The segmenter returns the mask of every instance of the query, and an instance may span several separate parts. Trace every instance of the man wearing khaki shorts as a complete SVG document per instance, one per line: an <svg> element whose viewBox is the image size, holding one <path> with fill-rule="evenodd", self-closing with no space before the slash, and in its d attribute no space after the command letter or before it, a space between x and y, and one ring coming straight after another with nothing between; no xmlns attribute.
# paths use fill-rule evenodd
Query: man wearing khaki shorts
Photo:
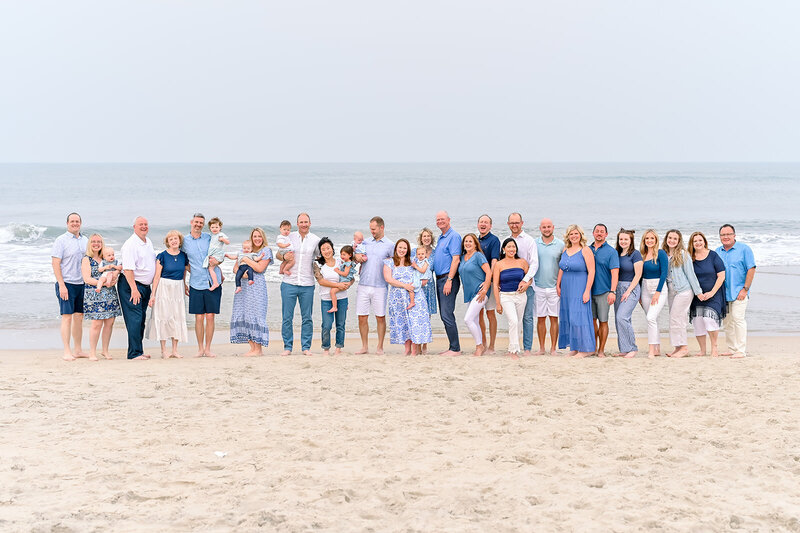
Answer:
<svg viewBox="0 0 800 533"><path fill-rule="evenodd" d="M491 233L492 225L492 220L489 215L485 214L479 217L477 226L481 248L492 270L499 257L500 247L500 242L498 237ZM479 326L483 335L483 343L487 350L486 353L491 354L495 353L494 347L497 333L496 302L494 297L490 297L479 315ZM484 308L489 325L489 337L487 340L484 318Z"/></svg>
<svg viewBox="0 0 800 533"><path fill-rule="evenodd" d="M592 288L592 311L595 324L596 348L597 357L605 357L605 346L609 331L608 322L609 308L615 303L619 271L619 256L615 248L611 247L606 241L607 229L604 224L600 223L595 225L593 232L594 242L589 246L595 257L595 276Z"/></svg>
<svg viewBox="0 0 800 533"><path fill-rule="evenodd" d="M536 301L537 331L540 349L535 355L544 355L547 330L546 322L549 317L550 323L550 334L551 340L550 355L555 355L559 331L558 321L559 317L559 298L556 287L556 283L559 269L559 261L564 248L564 242L554 236L554 225L550 219L546 218L540 222L539 228L541 235L536 241L538 258L538 269L534 279L537 288L535 293Z"/></svg>

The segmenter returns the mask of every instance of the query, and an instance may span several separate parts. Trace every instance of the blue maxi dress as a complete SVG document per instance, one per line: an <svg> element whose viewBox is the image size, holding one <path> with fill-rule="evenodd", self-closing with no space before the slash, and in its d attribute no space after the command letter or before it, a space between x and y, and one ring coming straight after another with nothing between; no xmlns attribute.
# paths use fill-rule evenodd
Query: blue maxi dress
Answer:
<svg viewBox="0 0 800 533"><path fill-rule="evenodd" d="M596 348L594 329L591 307L591 300L584 304L582 300L588 280L588 271L582 251L570 256L564 250L559 263L559 268L563 271L561 285L561 293L559 317L559 335L558 339L559 349L568 348L582 352L594 352Z"/></svg>
<svg viewBox="0 0 800 533"><path fill-rule="evenodd" d="M390 333L390 344L404 344L408 339L414 344L424 344L432 341L432 334L427 302L424 292L420 290L415 293L415 306L410 309L406 309L410 302L410 297L408 291L402 288L396 287L390 285L388 289L387 304L387 311ZM392 259L385 259L384 264L390 268L394 279L403 283L412 283L414 269L410 266L395 266Z"/></svg>
<svg viewBox="0 0 800 533"><path fill-rule="evenodd" d="M235 344L243 344L252 341L263 346L269 346L269 330L267 324L268 296L266 280L264 274L256 272L253 277L254 284L242 283L242 290L234 295L232 314L230 326L230 343ZM263 248L264 259L273 260L272 251L268 248Z"/></svg>

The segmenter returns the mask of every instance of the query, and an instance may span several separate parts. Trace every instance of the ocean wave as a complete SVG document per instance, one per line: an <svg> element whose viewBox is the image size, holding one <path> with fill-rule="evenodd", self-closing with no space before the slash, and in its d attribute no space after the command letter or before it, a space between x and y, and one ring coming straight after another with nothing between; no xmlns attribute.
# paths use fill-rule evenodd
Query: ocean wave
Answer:
<svg viewBox="0 0 800 533"><path fill-rule="evenodd" d="M11 223L4 226L0 226L0 244L13 243L20 243L33 242L39 240L45 233L49 227L31 224L19 223Z"/></svg>

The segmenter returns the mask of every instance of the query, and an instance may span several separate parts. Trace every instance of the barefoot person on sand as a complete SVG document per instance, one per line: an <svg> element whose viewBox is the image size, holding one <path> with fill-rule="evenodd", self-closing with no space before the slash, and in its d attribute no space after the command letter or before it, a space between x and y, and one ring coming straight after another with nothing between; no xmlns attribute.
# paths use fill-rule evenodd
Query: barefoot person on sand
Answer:
<svg viewBox="0 0 800 533"><path fill-rule="evenodd" d="M519 336L519 328L522 321L527 300L525 292L518 289L529 268L527 261L518 257L516 242L513 238L506 238L502 244L499 259L495 264L493 271L493 292L496 303L496 313L507 316L509 341L507 351L512 358L517 359L520 351Z"/></svg>
<svg viewBox="0 0 800 533"><path fill-rule="evenodd" d="M254 228L251 232L250 237L253 253L258 254L256 260L242 254L237 262L243 262L253 269L253 283L243 283L240 291L234 294L230 331L230 343L235 344L249 343L251 349L242 356L263 356L263 347L269 345L269 332L266 319L268 308L268 294L264 273L273 258L272 252L267 246L267 238L262 228Z"/></svg>
<svg viewBox="0 0 800 533"><path fill-rule="evenodd" d="M156 270L152 287L152 293L149 305L152 310L146 333L148 339L160 341L162 358L183 358L177 351L178 342L188 342L188 332L186 324L184 293L185 289L185 277L188 267L188 259L186 253L181 250L184 240L182 234L176 230L172 230L167 233L164 242L167 248L156 256ZM171 340L171 352L166 351L166 340Z"/></svg>
<svg viewBox="0 0 800 533"><path fill-rule="evenodd" d="M97 361L96 351L99 338L102 333L102 347L101 354L106 359L112 358L109 352L109 345L116 317L121 315L120 305L116 285L109 287L104 285L99 268L102 262L102 252L105 247L101 234L92 234L89 239L89 244L81 265L82 274L85 283L84 294L84 318L91 321L89 336L90 344L90 360Z"/></svg>
<svg viewBox="0 0 800 533"><path fill-rule="evenodd" d="M468 233L462 240L462 253L458 269L463 288L464 302L468 304L464 319L465 323L473 337L476 345L474 356L481 356L486 350L483 339L483 333L479 324L479 314L484 308L490 296L492 281L492 274L488 261L483 253L477 236L473 233Z"/></svg>
<svg viewBox="0 0 800 533"><path fill-rule="evenodd" d="M703 232L695 232L689 237L688 251L692 259L693 268L701 288L702 293L694 297L690 307L689 314L700 349L696 356L705 356L707 352L706 335L711 343L711 357L719 357L718 346L718 334L727 310L725 299L724 285L726 276L724 263L716 252L709 250L707 240Z"/></svg>
<svg viewBox="0 0 800 533"><path fill-rule="evenodd" d="M330 331L335 322L335 348L334 355L340 355L344 345L345 335L345 327L348 305L348 298L347 289L352 285L352 281L341 281L340 274L335 271L341 268L341 260L335 256L332 240L324 236L320 241L319 249L320 255L314 265L314 275L320 286L319 291L322 321L321 332L321 347L324 355L330 355L331 339ZM337 300L337 305L333 313L333 297ZM339 289L334 293L333 288Z"/></svg>
<svg viewBox="0 0 800 533"><path fill-rule="evenodd" d="M361 264L357 294L356 309L362 346L355 354L369 353L368 345L369 327L368 321L370 310L376 316L377 343L376 354L382 355L386 328L386 310L388 286L384 277L384 260L392 257L395 243L385 236L384 220L379 216L374 216L370 221L369 225L371 234L371 238L364 240L360 247L365 253L355 253L355 261Z"/></svg>
<svg viewBox="0 0 800 533"><path fill-rule="evenodd" d="M123 244L121 253L122 259L123 273L118 282L120 301L122 312L128 335L128 344L127 359L132 360L143 360L150 359L150 355L144 352L142 343L145 331L146 314L151 294L151 285L155 273L156 255L151 241L147 236L149 229L148 220L140 216L135 219L133 226L134 234Z"/></svg>
<svg viewBox="0 0 800 533"><path fill-rule="evenodd" d="M525 307L522 322L524 355L529 356L533 345L535 304L535 286L534 277L538 269L538 249L535 240L523 230L524 222L520 213L514 212L508 216L507 224L517 247L517 256L528 263L528 270L519 286L518 291L526 296Z"/></svg>
<svg viewBox="0 0 800 533"><path fill-rule="evenodd" d="M480 246L489 264L490 272L499 258L501 244L498 237L491 232L492 226L492 219L488 214L484 214L479 217L477 224L478 234ZM485 353L491 354L495 354L495 344L497 333L496 302L493 295L488 298L485 306L481 311L479 315L479 324L483 337L483 343L486 348ZM488 334L487 336L486 325L484 321L484 310L488 324Z"/></svg>
<svg viewBox="0 0 800 533"><path fill-rule="evenodd" d="M195 213L190 221L190 233L185 235L182 248L188 258L190 270L189 287L185 288L186 293L189 297L189 313L195 316L195 331L198 349L195 357L216 357L211 349L215 327L215 317L220 311L220 305L222 294L222 275L217 259L208 256L212 238L211 234L202 231L205 225L205 216L201 213ZM212 281L208 268L204 264L215 268L220 285L212 290Z"/></svg>
<svg viewBox="0 0 800 533"><path fill-rule="evenodd" d="M461 354L460 344L457 326L454 313L457 294L460 288L460 279L458 275L458 267L461 256L461 236L452 229L449 214L445 211L441 211L436 214L436 224L441 232L433 256L433 268L435 276L440 317L444 326L449 343L448 350L441 352L441 355L456 356Z"/></svg>
<svg viewBox="0 0 800 533"><path fill-rule="evenodd" d="M576 224L568 226L565 235L566 248L561 256L557 281L557 290L561 299L559 313L559 349L570 347L570 352L566 355L576 357L586 357L594 352L596 347L591 307L591 297L595 271L594 255L586 243L586 239L583 229Z"/></svg>
<svg viewBox="0 0 800 533"><path fill-rule="evenodd" d="M82 349L82 328L84 301L84 282L81 270L81 262L88 245L88 239L80 233L82 222L79 213L70 213L67 218L67 231L55 240L51 253L53 271L56 279L55 290L59 302L61 318L61 336L64 348L63 359L67 361L74 361L76 357L90 357ZM72 338L74 346L74 351L70 348Z"/></svg>
<svg viewBox="0 0 800 533"><path fill-rule="evenodd" d="M421 351L422 344L431 342L432 338L430 320L424 293L418 292L416 305L409 307L410 300L409 293L413 288L414 269L409 256L411 247L407 239L399 239L395 245L392 258L384 260L384 278L390 286L387 297L387 313L389 317L390 339L391 344L405 344L404 355L418 355Z"/></svg>
<svg viewBox="0 0 800 533"><path fill-rule="evenodd" d="M742 358L746 356L747 325L745 317L747 305L749 300L749 291L753 281L756 267L754 256L750 247L737 241L734 226L726 224L719 229L719 235L722 245L715 250L725 265L726 276L725 291L727 303L727 316L725 320L725 341L728 347L722 355L730 355L734 358Z"/></svg>
<svg viewBox="0 0 800 533"><path fill-rule="evenodd" d="M559 268L558 264L564 247L564 241L554 236L554 225L551 219L545 218L540 223L539 227L541 236L536 240L538 263L538 267L534 279L536 288L535 295L537 322L537 334L540 348L536 355L544 355L547 330L546 322L549 318L551 343L549 355L556 355L558 335L558 320L560 300L556 289L556 285Z"/></svg>

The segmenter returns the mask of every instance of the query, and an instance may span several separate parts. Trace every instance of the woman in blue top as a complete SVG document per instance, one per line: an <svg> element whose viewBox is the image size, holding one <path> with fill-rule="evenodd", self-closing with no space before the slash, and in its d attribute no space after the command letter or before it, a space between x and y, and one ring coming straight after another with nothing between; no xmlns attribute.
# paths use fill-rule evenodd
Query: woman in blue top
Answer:
<svg viewBox="0 0 800 533"><path fill-rule="evenodd" d="M709 250L707 240L704 234L700 232L695 232L690 236L688 249L693 261L693 267L700 286L703 292L695 297L691 304L689 313L700 349L698 356L706 356L706 333L711 340L711 357L719 356L717 345L718 333L727 310L724 286L726 276L724 263L716 252Z"/></svg>
<svg viewBox="0 0 800 533"><path fill-rule="evenodd" d="M184 297L185 293L184 280L188 264L188 256L181 249L183 242L183 236L178 230L172 230L167 233L165 240L166 249L156 256L156 269L152 289L152 296L148 304L152 311L147 327L146 335L148 339L160 341L162 358L182 358L177 349L178 342L188 342L188 335L186 321ZM166 342L170 338L172 342L171 352L167 353Z"/></svg>
<svg viewBox="0 0 800 533"><path fill-rule="evenodd" d="M508 353L511 357L516 359L520 350L519 337L519 329L523 316L527 298L525 292L519 292L519 285L528 270L529 266L526 260L517 257L517 248L516 241L512 238L508 238L503 241L499 255L499 259L495 264L493 270L493 285L492 289L494 294L497 314L503 315L504 308L508 311L506 315L508 322L508 332L509 338Z"/></svg>
<svg viewBox="0 0 800 533"><path fill-rule="evenodd" d="M573 224L567 227L565 238L566 247L560 258L556 288L560 298L559 319L559 349L570 347L571 352L567 356L584 357L596 352L595 336L591 304L591 290L595 273L594 255L586 244L585 234L580 226Z"/></svg>
<svg viewBox="0 0 800 533"><path fill-rule="evenodd" d="M660 337L658 325L658 316L668 299L668 290L666 283L668 272L668 257L665 251L659 249L659 239L654 229L648 229L644 234L641 241L640 252L644 261L642 278L642 286L640 302L647 316L648 330L648 342L649 346L648 357L660 356Z"/></svg>
<svg viewBox="0 0 800 533"><path fill-rule="evenodd" d="M670 339L674 349L668 356L673 357L683 357L688 355L687 336L687 330L689 323L689 309L694 296L702 292L693 268L689 253L685 250L681 232L675 229L667 231L663 247L669 258L669 269L667 281L669 292L668 298L669 308Z"/></svg>
<svg viewBox="0 0 800 533"><path fill-rule="evenodd" d="M488 295L491 289L492 275L488 262L482 250L477 236L473 232L464 236L462 240L462 254L458 269L465 301L468 305L465 315L464 320L476 343L476 349L473 356L481 356L485 351L482 332L479 323L479 314L488 301Z"/></svg>
<svg viewBox="0 0 800 533"><path fill-rule="evenodd" d="M619 280L616 292L616 299L614 303L615 319L619 348L619 352L614 356L629 358L634 357L639 351L635 341L635 334L632 322L632 314L639 300L641 289L639 283L642 275L643 263L641 253L635 249L634 238L635 232L631 230L619 229L616 240L616 249L619 255Z"/></svg>

